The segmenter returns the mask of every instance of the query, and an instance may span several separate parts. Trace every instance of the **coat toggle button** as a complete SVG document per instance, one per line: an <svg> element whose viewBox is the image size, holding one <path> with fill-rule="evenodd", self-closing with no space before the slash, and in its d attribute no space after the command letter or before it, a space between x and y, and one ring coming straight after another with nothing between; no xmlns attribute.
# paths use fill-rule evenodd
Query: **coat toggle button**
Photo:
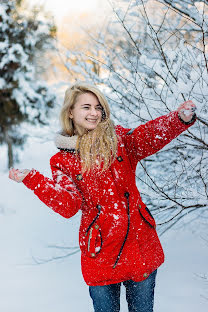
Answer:
<svg viewBox="0 0 208 312"><path fill-rule="evenodd" d="M80 181L83 179L82 174L78 174L76 177L77 180Z"/></svg>
<svg viewBox="0 0 208 312"><path fill-rule="evenodd" d="M124 195L127 199L129 196L129 192L125 192Z"/></svg>
<svg viewBox="0 0 208 312"><path fill-rule="evenodd" d="M101 210L101 205L99 204L96 206L99 211Z"/></svg>
<svg viewBox="0 0 208 312"><path fill-rule="evenodd" d="M121 162L123 161L123 158L120 156L118 156L117 159L120 163Z"/></svg>

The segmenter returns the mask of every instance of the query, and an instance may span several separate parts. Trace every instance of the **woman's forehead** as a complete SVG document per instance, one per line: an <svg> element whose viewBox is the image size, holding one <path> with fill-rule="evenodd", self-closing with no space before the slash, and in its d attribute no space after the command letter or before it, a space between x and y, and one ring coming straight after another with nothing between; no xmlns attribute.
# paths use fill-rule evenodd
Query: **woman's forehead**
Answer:
<svg viewBox="0 0 208 312"><path fill-rule="evenodd" d="M77 98L76 103L79 103L80 105L84 104L95 105L101 105L96 95L91 92L87 92L87 93L80 94Z"/></svg>

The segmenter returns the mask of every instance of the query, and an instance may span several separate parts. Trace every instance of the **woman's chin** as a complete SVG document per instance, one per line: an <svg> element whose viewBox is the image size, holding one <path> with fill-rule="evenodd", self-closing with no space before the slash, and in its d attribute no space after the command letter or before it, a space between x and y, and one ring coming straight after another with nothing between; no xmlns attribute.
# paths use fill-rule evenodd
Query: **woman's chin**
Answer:
<svg viewBox="0 0 208 312"><path fill-rule="evenodd" d="M85 129L89 131L90 130L94 130L97 126L99 124L95 123L97 124L90 124L86 125Z"/></svg>

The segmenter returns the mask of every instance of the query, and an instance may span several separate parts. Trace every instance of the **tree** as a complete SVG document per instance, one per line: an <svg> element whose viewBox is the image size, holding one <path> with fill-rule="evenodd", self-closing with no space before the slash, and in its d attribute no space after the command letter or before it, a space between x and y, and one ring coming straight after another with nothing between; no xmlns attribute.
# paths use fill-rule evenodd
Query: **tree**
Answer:
<svg viewBox="0 0 208 312"><path fill-rule="evenodd" d="M67 51L66 56L68 60L67 66L73 72L77 72L83 79L99 85L107 94L115 121L132 128L139 124L175 109L181 103L189 99L193 100L197 104L198 110L198 120L196 124L163 150L139 163L137 174L137 180L142 190L142 196L153 212L159 223L164 225L158 229L163 232L179 221L185 220L188 222L199 216L203 217L207 214L208 200L208 172L207 168L208 148L207 136L208 128L207 118L208 106L208 65L206 45L207 41L208 21L207 17L208 5L203 1L142 1L137 0L127 1L110 2L116 18L110 22L106 31L98 34L91 44L91 55L87 55L80 52ZM93 66L89 61L90 60L102 67L98 74L93 70Z"/></svg>
<svg viewBox="0 0 208 312"><path fill-rule="evenodd" d="M51 92L45 82L39 81L36 72L36 66L35 58L38 51L44 51L52 46L52 39L55 33L55 25L50 21L44 20L39 17L37 11L33 12L33 15L29 16L21 15L21 9L22 1L18 0L2 0L0 6L0 98L0 144L6 144L8 148L8 167L11 167L17 159L14 155L14 147L23 147L28 135L22 132L21 125L25 123L45 125L47 123L46 119L49 115L50 109L54 107L55 97Z"/></svg>

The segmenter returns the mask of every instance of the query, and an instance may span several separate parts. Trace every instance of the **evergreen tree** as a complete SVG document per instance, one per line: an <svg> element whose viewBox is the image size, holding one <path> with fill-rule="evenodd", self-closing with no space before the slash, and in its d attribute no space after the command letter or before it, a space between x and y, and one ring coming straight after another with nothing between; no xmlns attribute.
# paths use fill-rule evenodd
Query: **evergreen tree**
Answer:
<svg viewBox="0 0 208 312"><path fill-rule="evenodd" d="M52 40L55 30L54 25L49 21L39 19L37 13L27 17L22 16L20 8L22 3L20 0L3 0L0 4L0 131L0 144L6 144L8 148L8 167L12 167L16 160L14 156L14 147L22 147L26 141L27 135L22 133L20 125L24 122L32 124L45 124L50 110L54 106L55 98L50 91L46 83L38 80L36 75L35 58L37 51L44 51L52 46Z"/></svg>

